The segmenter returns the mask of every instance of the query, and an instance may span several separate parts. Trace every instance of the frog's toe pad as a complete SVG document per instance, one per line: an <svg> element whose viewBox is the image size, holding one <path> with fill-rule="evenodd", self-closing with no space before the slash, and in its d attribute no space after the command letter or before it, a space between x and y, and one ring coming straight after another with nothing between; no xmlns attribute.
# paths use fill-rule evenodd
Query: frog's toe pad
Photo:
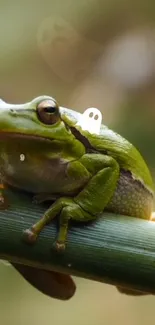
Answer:
<svg viewBox="0 0 155 325"><path fill-rule="evenodd" d="M36 239L37 239L37 235L33 232L33 230L29 228L30 229L26 229L23 233L23 240L28 243L32 244L35 243Z"/></svg>
<svg viewBox="0 0 155 325"><path fill-rule="evenodd" d="M54 249L59 253L63 253L65 250L65 243L64 242L56 241L54 244Z"/></svg>

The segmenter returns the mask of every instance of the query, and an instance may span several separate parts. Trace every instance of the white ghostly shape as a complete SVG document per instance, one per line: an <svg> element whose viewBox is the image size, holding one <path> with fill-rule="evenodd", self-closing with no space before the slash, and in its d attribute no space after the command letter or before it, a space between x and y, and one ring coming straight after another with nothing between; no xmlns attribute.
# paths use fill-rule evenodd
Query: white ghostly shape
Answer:
<svg viewBox="0 0 155 325"><path fill-rule="evenodd" d="M82 126L80 127L84 130L86 130L93 134L99 134L100 132L101 125L102 121L102 115L100 111L96 108L94 108L93 107L85 110L83 114L81 114L81 116L77 125Z"/></svg>
<svg viewBox="0 0 155 325"><path fill-rule="evenodd" d="M24 161L25 159L25 155L24 154L20 154L20 161Z"/></svg>

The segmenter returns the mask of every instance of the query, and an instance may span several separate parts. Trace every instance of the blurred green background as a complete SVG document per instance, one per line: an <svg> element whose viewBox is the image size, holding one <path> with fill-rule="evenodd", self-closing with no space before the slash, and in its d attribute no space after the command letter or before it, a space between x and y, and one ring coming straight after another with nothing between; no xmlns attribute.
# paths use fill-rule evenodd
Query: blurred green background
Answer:
<svg viewBox="0 0 155 325"><path fill-rule="evenodd" d="M97 107L103 112L103 122L130 140L138 147L148 163L155 178L155 171L153 158L155 154L155 148L153 144L155 135L155 97L154 93L155 87L155 2L151 0L146 1L132 0L128 1L116 0L103 1L86 0L70 1L50 0L4 1L0 0L0 95L6 102L17 103L29 101L36 96L45 94L54 96L62 106L70 107L82 112L89 107ZM155 298L150 296L137 298L121 295L114 287L94 282L76 278L77 292L74 298L67 302L61 302L47 297L33 289L11 266L7 266L0 263L0 324L11 324L22 325L26 324L81 325L119 324L134 325L155 324L154 308Z"/></svg>

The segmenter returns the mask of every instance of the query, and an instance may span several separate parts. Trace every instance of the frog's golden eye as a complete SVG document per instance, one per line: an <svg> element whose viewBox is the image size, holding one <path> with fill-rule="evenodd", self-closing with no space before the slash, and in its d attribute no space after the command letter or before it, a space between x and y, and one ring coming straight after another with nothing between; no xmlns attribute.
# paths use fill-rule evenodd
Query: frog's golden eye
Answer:
<svg viewBox="0 0 155 325"><path fill-rule="evenodd" d="M36 108L38 117L41 122L45 124L51 125L56 123L59 119L60 117L59 112L59 108L57 102L53 99L48 99L50 100L45 100L40 102Z"/></svg>

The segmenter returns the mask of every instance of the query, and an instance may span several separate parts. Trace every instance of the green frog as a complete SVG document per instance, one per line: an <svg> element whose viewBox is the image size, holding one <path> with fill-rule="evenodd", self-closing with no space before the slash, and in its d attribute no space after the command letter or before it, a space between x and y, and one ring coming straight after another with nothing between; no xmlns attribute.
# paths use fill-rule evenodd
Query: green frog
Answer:
<svg viewBox="0 0 155 325"><path fill-rule="evenodd" d="M79 123L81 114L73 110L59 106L54 98L47 96L40 96L27 103L18 105L9 104L0 99L0 175L1 179L0 200L0 205L2 209L6 206L7 201L5 197L5 186L31 192L34 196L36 202L43 202L47 200L54 200L43 216L31 228L24 231L27 242L34 243L42 229L56 217L59 217L59 229L55 243L56 250L62 252L65 248L69 223L71 219L82 222L93 221L106 211L138 218L150 219L153 208L154 186L149 170L141 155L135 147L125 139L110 129L105 125L101 125L99 134L92 133L88 130L84 130Z"/></svg>

